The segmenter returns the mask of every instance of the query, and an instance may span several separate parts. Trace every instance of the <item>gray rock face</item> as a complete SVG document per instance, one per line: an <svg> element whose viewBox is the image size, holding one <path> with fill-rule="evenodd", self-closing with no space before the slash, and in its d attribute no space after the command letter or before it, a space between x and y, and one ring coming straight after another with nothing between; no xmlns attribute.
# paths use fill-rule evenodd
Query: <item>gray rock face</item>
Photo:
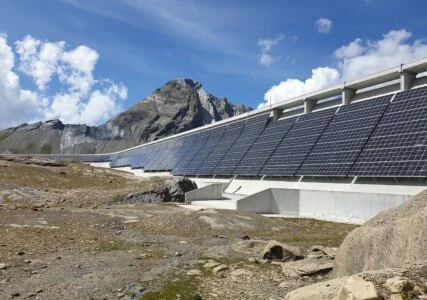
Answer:
<svg viewBox="0 0 427 300"><path fill-rule="evenodd" d="M398 207L381 213L350 233L343 242L336 256L334 270L338 276L345 276L365 271L388 268L403 267L418 261L427 260L427 190L422 192Z"/></svg>
<svg viewBox="0 0 427 300"><path fill-rule="evenodd" d="M287 294L284 299L287 300L363 300L388 299L392 300L409 299L426 299L427 294L426 290L427 261L421 261L421 262L405 266L404 268L390 268L364 272L349 276L341 277L311 285L305 286L297 289Z"/></svg>
<svg viewBox="0 0 427 300"><path fill-rule="evenodd" d="M196 183L187 178L174 177L167 180L165 186L160 189L155 189L147 191L134 193L125 196L120 200L126 203L138 204L149 203L177 202L183 202L185 199L185 193L198 188L197 187Z"/></svg>
<svg viewBox="0 0 427 300"><path fill-rule="evenodd" d="M237 115L252 110L242 105L235 105L224 98L218 98L206 92L199 82L188 79L177 79L169 82L129 109L98 127L93 127L85 125L72 125L64 124L58 120L52 120L28 125L24 124L14 128L10 128L0 132L0 153L72 153L76 154L83 153L103 153L117 151L205 125Z"/></svg>

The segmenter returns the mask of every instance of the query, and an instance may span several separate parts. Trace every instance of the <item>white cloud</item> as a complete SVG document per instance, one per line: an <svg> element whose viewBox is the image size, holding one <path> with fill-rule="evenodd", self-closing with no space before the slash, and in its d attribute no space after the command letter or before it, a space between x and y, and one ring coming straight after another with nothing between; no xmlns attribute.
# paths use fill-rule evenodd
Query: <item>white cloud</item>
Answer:
<svg viewBox="0 0 427 300"><path fill-rule="evenodd" d="M60 65L58 70L59 78L62 82L70 86L70 91L78 91L86 96L95 82L93 75L94 68L99 58L99 54L94 50L85 46L80 46L73 50L63 53L61 60L63 63Z"/></svg>
<svg viewBox="0 0 427 300"><path fill-rule="evenodd" d="M61 42L56 43L42 42L28 35L21 40L16 42L16 52L19 54L20 62L19 70L32 78L35 82L39 90L44 91L52 76L56 71L57 65L63 50L65 43Z"/></svg>
<svg viewBox="0 0 427 300"><path fill-rule="evenodd" d="M409 40L412 34L403 29L401 30L395 30L383 35L382 39L375 41L364 41L357 39L335 51L335 55L338 61L338 68L341 72L343 80L348 80L367 75L389 68L394 67L400 64L421 58L427 56L427 45L424 40L416 40L411 43Z"/></svg>
<svg viewBox="0 0 427 300"><path fill-rule="evenodd" d="M282 40L283 40L284 36L285 35L281 34L276 38L272 39L259 39L258 41L258 45L260 48L259 62L261 65L268 66L272 65L274 63L280 59L280 57L275 57L270 54L270 52L274 46L275 46Z"/></svg>
<svg viewBox="0 0 427 300"><path fill-rule="evenodd" d="M93 75L99 56L95 50L85 46L79 46L74 49L66 50L66 43L62 41L58 42L41 41L29 35L20 40L15 42L18 65L18 70L33 80L37 88L36 90L25 89L21 86L18 74L14 71L15 65L15 55L12 48L8 43L6 35L0 35L0 99L0 129L9 126L13 126L29 120L58 118L67 123L86 123L90 125L95 125L112 117L121 110L120 101L127 99L127 88L123 83L117 84L107 79L96 79ZM47 93L56 78L55 88L59 84L59 88L54 92Z"/></svg>
<svg viewBox="0 0 427 300"><path fill-rule="evenodd" d="M3 128L17 125L25 121L33 111L37 111L38 101L38 97L30 91L21 89L18 75L13 70L15 63L15 56L11 48L8 44L6 35L0 33L0 113L0 128Z"/></svg>
<svg viewBox="0 0 427 300"><path fill-rule="evenodd" d="M259 105L261 107L273 103L288 99L321 89L333 84L367 75L411 61L422 58L427 56L427 44L425 40L419 39L410 42L411 33L403 29L401 30L393 30L386 34L380 39L375 41L365 40L358 38L346 45L339 48L334 52L335 62L335 67L321 67L312 70L312 76L304 81L297 79L289 78L270 88L265 94L264 98L265 102Z"/></svg>
<svg viewBox="0 0 427 300"><path fill-rule="evenodd" d="M332 21L326 18L319 18L314 24L316 28L319 33L330 33L330 31L332 27Z"/></svg>
<svg viewBox="0 0 427 300"><path fill-rule="evenodd" d="M317 90L334 83L340 78L340 73L335 69L327 67L323 68L319 68L312 70L312 76L304 81L296 79L288 79L270 88L266 93L264 97L266 103L262 103L259 107L262 107L278 101L288 99L302 95Z"/></svg>
<svg viewBox="0 0 427 300"><path fill-rule="evenodd" d="M358 56L362 54L364 50L364 48L362 44L362 39L358 38L351 42L347 45L343 46L335 51L335 56L340 59L347 58L345 57L349 58Z"/></svg>

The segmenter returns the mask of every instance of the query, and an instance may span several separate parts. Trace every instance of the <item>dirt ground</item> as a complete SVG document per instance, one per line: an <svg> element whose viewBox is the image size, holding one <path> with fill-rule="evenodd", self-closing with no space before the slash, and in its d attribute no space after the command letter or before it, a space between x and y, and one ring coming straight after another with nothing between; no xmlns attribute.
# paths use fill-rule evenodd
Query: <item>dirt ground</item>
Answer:
<svg viewBox="0 0 427 300"><path fill-rule="evenodd" d="M81 163L62 163L50 165L31 159L19 159L9 160L0 158L0 299L280 299L288 292L297 287L328 279L329 274L319 274L294 278L286 277L279 266L258 258L252 252L244 251L238 247L243 241L275 240L299 247L305 252L313 245L337 247L355 226L351 225L304 219L267 218L256 214L222 210L190 210L174 203L154 204L127 204L120 200L128 194L163 187L167 178L141 178L122 171L96 168ZM222 266L220 271L209 267L209 263ZM248 241L248 247L254 246Z"/></svg>

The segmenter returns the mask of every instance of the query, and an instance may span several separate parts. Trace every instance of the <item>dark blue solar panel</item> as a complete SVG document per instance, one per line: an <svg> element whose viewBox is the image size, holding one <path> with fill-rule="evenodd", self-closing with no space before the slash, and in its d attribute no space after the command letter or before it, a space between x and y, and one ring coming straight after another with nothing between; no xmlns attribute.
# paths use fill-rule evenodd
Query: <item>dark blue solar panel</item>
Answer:
<svg viewBox="0 0 427 300"><path fill-rule="evenodd" d="M181 160L188 156L190 158L191 154L189 152L192 148L196 139L197 135L198 134L190 134L179 139L171 153L169 155L169 161L165 161L164 169L170 171L168 170L173 170Z"/></svg>
<svg viewBox="0 0 427 300"><path fill-rule="evenodd" d="M378 125L375 129L349 174L352 176L387 177L423 177L427 176L427 87L423 87L404 92L398 93L386 110Z"/></svg>
<svg viewBox="0 0 427 300"><path fill-rule="evenodd" d="M233 172L234 174L250 176L257 176L266 162L288 132L295 122L297 118L295 117L290 118L274 121L270 120L262 132L252 145L250 149L239 163Z"/></svg>
<svg viewBox="0 0 427 300"><path fill-rule="evenodd" d="M352 104L341 106L330 122L296 174L300 176L346 176L359 155L382 115L390 102L392 95L386 96L352 103Z"/></svg>
<svg viewBox="0 0 427 300"><path fill-rule="evenodd" d="M219 162L218 164L212 172L212 174L219 175L231 175L236 167L243 158L260 134L263 131L270 114L268 113L259 116L253 117L248 119L245 124L242 131L238 137L235 142L228 150Z"/></svg>
<svg viewBox="0 0 427 300"><path fill-rule="evenodd" d="M173 169L173 174L182 175L194 175L197 170L203 162L204 160L210 153L221 139L222 138L226 128L226 125L216 127L206 130L199 135L196 140L194 149L190 149L190 154L186 155L189 159L185 166L180 167L180 163L176 168Z"/></svg>
<svg viewBox="0 0 427 300"><path fill-rule="evenodd" d="M271 156L260 172L260 175L277 176L295 176L297 171L315 144L337 110L336 108L331 108L299 116L295 122Z"/></svg>
<svg viewBox="0 0 427 300"><path fill-rule="evenodd" d="M236 141L242 130L245 124L246 120L240 120L227 125L224 133L220 139L214 144L212 144L212 147L208 153L200 164L195 174L200 175L210 175L213 171L219 162L225 154ZM200 156L200 154L197 155Z"/></svg>
<svg viewBox="0 0 427 300"><path fill-rule="evenodd" d="M193 134L195 135L195 136L193 144L189 148L182 156L177 162L175 166L173 167L172 172L175 175L190 175L190 167L186 168L186 167L193 159L209 137L210 133L208 130Z"/></svg>
<svg viewBox="0 0 427 300"><path fill-rule="evenodd" d="M151 161L144 167L145 172L146 171L165 171L164 167L164 162L169 160L169 156L177 141L177 139L170 139L158 143L158 148L154 151L156 151L156 155L152 157Z"/></svg>

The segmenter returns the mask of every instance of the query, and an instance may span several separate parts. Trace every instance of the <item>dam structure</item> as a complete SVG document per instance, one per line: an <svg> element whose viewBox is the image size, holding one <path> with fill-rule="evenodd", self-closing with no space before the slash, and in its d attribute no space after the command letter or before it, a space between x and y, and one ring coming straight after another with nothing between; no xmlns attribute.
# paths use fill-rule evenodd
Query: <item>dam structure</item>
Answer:
<svg viewBox="0 0 427 300"><path fill-rule="evenodd" d="M303 217L360 224L382 211L399 205L414 195L427 188L427 57L420 60L405 64L368 76L336 85L298 97L280 102L221 121L115 153L90 155L74 155L58 154L49 156L59 159L77 159L98 165L127 170L142 176L185 176L195 181L200 188L186 194L186 202L197 206L240 210L287 217Z"/></svg>

